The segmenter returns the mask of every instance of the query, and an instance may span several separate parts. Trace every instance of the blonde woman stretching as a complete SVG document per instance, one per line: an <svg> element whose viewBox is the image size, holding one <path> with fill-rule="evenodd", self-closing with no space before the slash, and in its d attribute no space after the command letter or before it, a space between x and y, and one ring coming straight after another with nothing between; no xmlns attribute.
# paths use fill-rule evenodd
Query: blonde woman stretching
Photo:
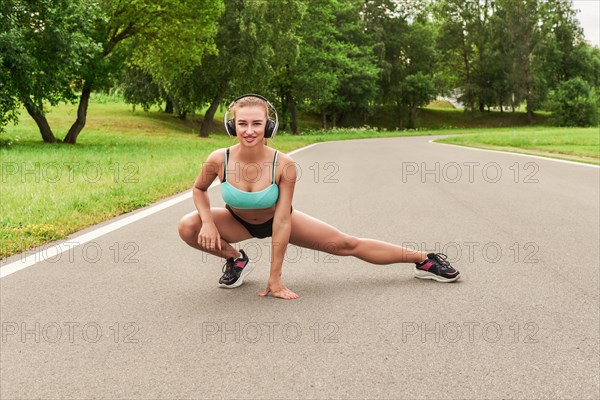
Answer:
<svg viewBox="0 0 600 400"><path fill-rule="evenodd" d="M272 237L272 250L270 274L265 290L257 294L261 296L272 296L285 299L297 299L299 295L287 288L282 278L282 266L286 249L289 244L342 256L353 256L373 264L415 263L415 277L443 282L454 282L460 278L460 273L449 264L444 254L419 252L378 240L359 238L344 233L332 226L292 208L292 203L296 178L295 164L291 157L267 146L264 139L274 137L278 127L278 118L275 110L275 122L269 116L269 108L275 109L264 97L257 95L244 95L234 100L225 114L225 126L229 135L237 137L238 143L230 148L216 150L210 154L194 184L193 199L196 210L184 216L179 223L179 234L186 243L194 248L226 259L219 286L225 288L239 287L254 266L243 250L237 250L230 244L253 238ZM221 193L226 204L225 208L211 208L207 190L217 176L221 182ZM226 119L230 111L234 114L232 119Z"/></svg>

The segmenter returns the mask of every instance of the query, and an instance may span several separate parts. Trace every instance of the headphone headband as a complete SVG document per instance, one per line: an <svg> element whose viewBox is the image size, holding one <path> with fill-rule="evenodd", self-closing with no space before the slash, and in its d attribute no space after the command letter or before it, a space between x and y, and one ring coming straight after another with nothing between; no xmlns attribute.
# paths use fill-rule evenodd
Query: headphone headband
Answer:
<svg viewBox="0 0 600 400"><path fill-rule="evenodd" d="M224 123L227 133L231 136L236 136L235 127L233 123L232 119L228 119L228 115L231 109L235 104L237 102L243 98L248 97L255 97L260 99L266 102L268 107L270 107L275 113L275 121L268 119L266 129L272 127L272 131L268 137L266 136L267 132L265 130L265 137L268 138L273 138L278 130L279 123L277 110L275 108L269 101L269 100L262 96L257 94L244 94L234 99L229 105L224 115Z"/></svg>

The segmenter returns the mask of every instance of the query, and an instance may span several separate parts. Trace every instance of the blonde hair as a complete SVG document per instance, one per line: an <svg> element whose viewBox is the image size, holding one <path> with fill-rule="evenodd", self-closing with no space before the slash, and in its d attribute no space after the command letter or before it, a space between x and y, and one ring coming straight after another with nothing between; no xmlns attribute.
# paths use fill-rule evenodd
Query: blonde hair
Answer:
<svg viewBox="0 0 600 400"><path fill-rule="evenodd" d="M231 107L231 111L233 115L235 122L235 114L237 109L240 108L254 106L262 107L264 108L267 120L269 120L269 110L268 103L264 100L258 97L252 96L248 96L242 98L235 102L235 104ZM265 137L262 142L267 146L267 139Z"/></svg>
<svg viewBox="0 0 600 400"><path fill-rule="evenodd" d="M266 101L260 98L253 96L247 96L249 97L244 97L234 103L231 109L235 120L235 113L238 108L253 106L258 106L264 108L267 119L269 119L269 112L268 105Z"/></svg>

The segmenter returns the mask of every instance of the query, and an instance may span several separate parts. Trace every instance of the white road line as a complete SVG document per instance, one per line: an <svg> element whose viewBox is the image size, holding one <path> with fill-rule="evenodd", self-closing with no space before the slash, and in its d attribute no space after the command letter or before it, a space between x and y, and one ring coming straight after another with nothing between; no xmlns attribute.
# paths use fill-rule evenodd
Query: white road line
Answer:
<svg viewBox="0 0 600 400"><path fill-rule="evenodd" d="M79 236L71 238L64 242L50 246L25 257L27 252L21 253L20 260L15 261L0 268L0 279L38 263L49 259L51 260L64 252L91 241L97 238L144 218L177 204L192 197L192 192L191 190L174 198L160 203L138 212L135 212L131 215L111 223ZM291 155L310 148L322 142L309 145L292 151L286 154ZM208 189L221 185L219 181L215 180Z"/></svg>
<svg viewBox="0 0 600 400"><path fill-rule="evenodd" d="M574 161L564 160L554 158L538 156L534 155L519 153L508 151L501 151L488 149L484 149L454 144L434 142L439 139L433 139L428 142L431 143L441 145L446 145L458 147L465 149L493 152L503 154L508 154L527 157L531 157L546 160L560 162L565 163L582 166L586 166L596 168L600 168L600 165L596 165L578 162Z"/></svg>

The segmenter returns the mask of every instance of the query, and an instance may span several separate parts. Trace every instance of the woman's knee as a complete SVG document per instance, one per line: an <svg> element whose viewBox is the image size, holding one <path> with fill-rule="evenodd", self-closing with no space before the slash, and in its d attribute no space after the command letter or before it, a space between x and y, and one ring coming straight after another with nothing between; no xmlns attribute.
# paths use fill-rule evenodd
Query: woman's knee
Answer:
<svg viewBox="0 0 600 400"><path fill-rule="evenodd" d="M197 236L197 232L199 232L200 226L198 226L199 219L194 217L193 215L188 214L182 218L179 222L178 227L178 231L181 238L185 241L193 240L193 236Z"/></svg>
<svg viewBox="0 0 600 400"><path fill-rule="evenodd" d="M353 255L360 241L361 240L351 235L344 234L336 243L336 255L347 256Z"/></svg>

